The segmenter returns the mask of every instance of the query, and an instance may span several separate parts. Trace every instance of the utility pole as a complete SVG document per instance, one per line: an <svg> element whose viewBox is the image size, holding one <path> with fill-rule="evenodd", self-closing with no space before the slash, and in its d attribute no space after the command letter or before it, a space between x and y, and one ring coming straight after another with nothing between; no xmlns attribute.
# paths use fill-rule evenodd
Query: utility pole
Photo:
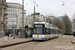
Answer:
<svg viewBox="0 0 75 50"><path fill-rule="evenodd" d="M35 5L34 7L34 23L35 21Z"/></svg>
<svg viewBox="0 0 75 50"><path fill-rule="evenodd" d="M21 37L23 37L24 33L24 0L22 0L22 32Z"/></svg>
<svg viewBox="0 0 75 50"><path fill-rule="evenodd" d="M0 8L0 37L1 35L1 6Z"/></svg>

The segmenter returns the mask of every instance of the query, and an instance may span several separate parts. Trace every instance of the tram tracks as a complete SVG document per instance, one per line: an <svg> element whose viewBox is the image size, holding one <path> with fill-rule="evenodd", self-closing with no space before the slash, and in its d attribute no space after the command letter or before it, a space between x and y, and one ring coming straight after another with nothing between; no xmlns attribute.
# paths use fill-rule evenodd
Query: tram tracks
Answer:
<svg viewBox="0 0 75 50"><path fill-rule="evenodd" d="M72 45L69 40L71 40L70 38L72 37L59 37L59 38L52 39L45 42L45 41L42 41L43 43L39 42L39 41L32 41L27 43L24 43L21 46L20 45L17 48L15 47L15 49L12 49L12 50L38 50L39 49L39 47L37 48L37 46L41 45L41 46L45 46L45 43L46 45L49 44L49 46L51 46L51 47L47 47L47 48L45 48L44 50L47 50L49 48L49 50L56 50L57 49L56 46L62 46L61 48L58 48L58 50L65 50L63 47L64 47L68 45L68 46L71 46ZM54 42L54 44L50 44ZM5 49L1 49L1 50L5 50ZM72 49L68 49L68 50L72 50ZM44 44L44 45L41 44ZM28 49L28 48L30 48ZM54 41L55 41L55 42ZM69 41L69 42L68 42ZM40 44L39 43L40 43ZM12 47L13 48L13 47ZM41 47L42 48L42 47Z"/></svg>
<svg viewBox="0 0 75 50"><path fill-rule="evenodd" d="M31 42L26 44L26 45L21 47L22 49L23 50L25 49L25 47L29 46L33 43L35 45L32 46L32 50L36 50L35 46L36 48L36 44L37 45L42 42L37 41L35 42ZM52 41L55 41L57 39L52 39ZM17 50L21 48L16 48L18 49L14 49ZM51 41L51 40L50 39L50 41ZM46 42L47 42L47 41L46 40Z"/></svg>
<svg viewBox="0 0 75 50"><path fill-rule="evenodd" d="M54 46L56 46L62 42L60 41L64 39L62 37L58 42L48 49L50 50L54 48Z"/></svg>
<svg viewBox="0 0 75 50"><path fill-rule="evenodd" d="M30 44L32 44L32 42L27 43L26 45L19 48L14 49L17 50L21 48L22 48L22 50L23 50L23 48L29 45Z"/></svg>
<svg viewBox="0 0 75 50"><path fill-rule="evenodd" d="M48 49L48 50L52 50L52 49L56 48L56 45L57 47L60 43L59 50L61 50L65 49L65 45L73 46L67 42L71 39L70 38L66 38L65 41L61 41L64 39L60 39L60 41L53 46ZM73 49L68 49L71 50ZM63 43L63 44L62 45L62 43Z"/></svg>
<svg viewBox="0 0 75 50"><path fill-rule="evenodd" d="M24 50L25 48L26 47L32 45L30 44L34 44L32 48L32 50L36 50L34 49L37 44L41 42L29 42L31 43L27 43L26 45L19 48L14 49L17 50L21 48L21 50Z"/></svg>

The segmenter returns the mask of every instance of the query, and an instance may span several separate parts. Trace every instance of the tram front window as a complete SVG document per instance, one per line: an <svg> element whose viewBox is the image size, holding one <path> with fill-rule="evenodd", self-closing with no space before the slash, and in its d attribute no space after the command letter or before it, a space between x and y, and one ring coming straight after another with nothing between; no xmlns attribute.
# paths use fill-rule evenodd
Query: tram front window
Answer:
<svg viewBox="0 0 75 50"><path fill-rule="evenodd" d="M42 34L43 32L43 25L34 25L34 33L37 34Z"/></svg>

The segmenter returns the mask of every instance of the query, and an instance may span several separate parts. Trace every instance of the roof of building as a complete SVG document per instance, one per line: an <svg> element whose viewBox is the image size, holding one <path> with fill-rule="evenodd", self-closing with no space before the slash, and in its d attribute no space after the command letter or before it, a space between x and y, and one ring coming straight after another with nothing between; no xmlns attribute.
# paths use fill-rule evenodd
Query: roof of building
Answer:
<svg viewBox="0 0 75 50"><path fill-rule="evenodd" d="M7 4L18 4L22 6L21 4L12 2L7 2Z"/></svg>

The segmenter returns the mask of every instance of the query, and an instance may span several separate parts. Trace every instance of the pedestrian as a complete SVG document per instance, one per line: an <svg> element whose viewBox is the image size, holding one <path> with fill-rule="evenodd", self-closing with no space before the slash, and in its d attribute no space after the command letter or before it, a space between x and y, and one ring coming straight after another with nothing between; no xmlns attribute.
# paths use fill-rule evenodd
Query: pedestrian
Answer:
<svg viewBox="0 0 75 50"><path fill-rule="evenodd" d="M19 30L17 30L16 35L18 37Z"/></svg>
<svg viewBox="0 0 75 50"><path fill-rule="evenodd" d="M75 31L73 35L74 35L75 38Z"/></svg>
<svg viewBox="0 0 75 50"><path fill-rule="evenodd" d="M26 29L25 33L27 39L28 36L28 31Z"/></svg>
<svg viewBox="0 0 75 50"><path fill-rule="evenodd" d="M5 34L5 42L8 41L9 43L9 35L10 33L8 29Z"/></svg>

